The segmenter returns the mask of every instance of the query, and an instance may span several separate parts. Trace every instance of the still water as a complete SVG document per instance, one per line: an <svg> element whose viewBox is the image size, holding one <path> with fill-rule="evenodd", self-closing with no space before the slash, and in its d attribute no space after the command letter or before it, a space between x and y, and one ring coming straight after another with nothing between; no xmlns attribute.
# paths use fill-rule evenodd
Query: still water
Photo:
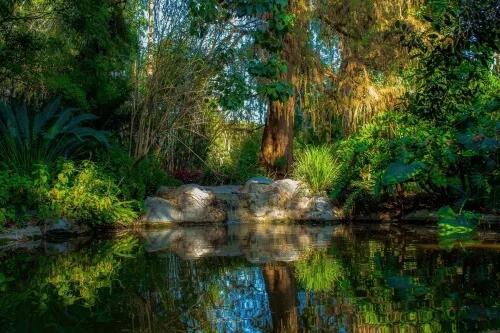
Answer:
<svg viewBox="0 0 500 333"><path fill-rule="evenodd" d="M216 226L194 226L96 238L29 242L16 247L1 245L0 256L0 331L7 332L346 332L499 332L500 324L500 240L495 233L479 233L465 241L438 238L436 231L428 227L348 226L264 225L236 224Z"/></svg>

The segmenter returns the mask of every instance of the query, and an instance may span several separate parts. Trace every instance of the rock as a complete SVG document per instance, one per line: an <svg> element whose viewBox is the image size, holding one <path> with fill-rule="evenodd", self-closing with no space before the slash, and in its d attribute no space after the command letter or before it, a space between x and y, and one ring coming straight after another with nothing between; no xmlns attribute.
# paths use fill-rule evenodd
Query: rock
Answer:
<svg viewBox="0 0 500 333"><path fill-rule="evenodd" d="M172 199L176 197L175 193L178 188L177 186L162 186L157 190L156 195L158 197L160 197L164 199Z"/></svg>
<svg viewBox="0 0 500 333"><path fill-rule="evenodd" d="M241 190L241 193L245 194L250 193L258 193L263 189L267 187L267 185L273 184L274 182L273 180L263 177L255 177L250 179L245 183L245 184Z"/></svg>
<svg viewBox="0 0 500 333"><path fill-rule="evenodd" d="M232 194L238 194L242 190L243 186L237 185L223 185L221 186L216 186L204 187L204 189L212 193L217 196L227 194L227 195Z"/></svg>
<svg viewBox="0 0 500 333"><path fill-rule="evenodd" d="M154 197L148 197L145 202L146 216L146 221L151 223L168 222L176 222L182 220L182 215L175 205L171 204L168 200L162 198Z"/></svg>
<svg viewBox="0 0 500 333"><path fill-rule="evenodd" d="M301 212L310 210L313 204L313 199L308 197L300 196L299 196L292 198L288 203L287 208L288 210L293 211Z"/></svg>
<svg viewBox="0 0 500 333"><path fill-rule="evenodd" d="M279 180L273 183L272 185L276 190L279 193L286 194L290 196L291 196L298 194L301 191L307 192L305 185L302 182L290 179L282 179L284 180Z"/></svg>
<svg viewBox="0 0 500 333"><path fill-rule="evenodd" d="M178 187L161 187L157 192L158 197L146 199L146 222L214 222L227 220L234 221L267 221L290 220L334 220L338 219L328 198L324 197L311 197L311 193L302 182L291 179L286 179L275 181L262 177L256 177L247 181L244 186L225 186L205 187L195 184L185 185Z"/></svg>
<svg viewBox="0 0 500 333"><path fill-rule="evenodd" d="M48 235L61 234L82 234L90 231L90 228L83 224L68 220L62 219L47 219L45 222L44 233Z"/></svg>
<svg viewBox="0 0 500 333"><path fill-rule="evenodd" d="M196 219L197 216L203 216L213 203L214 201L214 197L211 193L206 191L198 186L188 185L184 185L179 188L177 202L178 207L183 213L187 217Z"/></svg>
<svg viewBox="0 0 500 333"><path fill-rule="evenodd" d="M146 199L146 222L153 223L180 222L213 222L224 221L226 218L226 213L221 209L216 206L215 196L203 187L195 184L181 186L177 188L163 188L161 192L162 197L151 197Z"/></svg>

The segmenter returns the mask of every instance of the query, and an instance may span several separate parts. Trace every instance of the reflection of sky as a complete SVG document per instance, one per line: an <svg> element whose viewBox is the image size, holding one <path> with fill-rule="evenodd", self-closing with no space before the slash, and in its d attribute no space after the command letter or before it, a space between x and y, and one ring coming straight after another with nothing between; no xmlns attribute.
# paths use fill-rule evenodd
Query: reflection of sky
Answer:
<svg viewBox="0 0 500 333"><path fill-rule="evenodd" d="M271 326L271 316L262 271L259 267L248 267L235 270L226 270L221 272L220 280L216 282L217 299L212 308L207 310L207 317L211 324L211 328L218 332L263 332L264 329ZM190 332L199 332L194 330L190 330Z"/></svg>

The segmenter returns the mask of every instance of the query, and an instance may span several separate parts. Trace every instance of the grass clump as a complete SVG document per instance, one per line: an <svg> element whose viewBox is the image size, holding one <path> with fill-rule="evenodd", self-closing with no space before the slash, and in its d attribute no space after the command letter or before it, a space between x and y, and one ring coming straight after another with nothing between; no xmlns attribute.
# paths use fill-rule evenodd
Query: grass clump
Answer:
<svg viewBox="0 0 500 333"><path fill-rule="evenodd" d="M331 189L338 174L339 169L334 160L330 146L323 145L321 146L315 146L307 147L298 153L294 165L294 177L299 180L305 182L314 193L320 193Z"/></svg>

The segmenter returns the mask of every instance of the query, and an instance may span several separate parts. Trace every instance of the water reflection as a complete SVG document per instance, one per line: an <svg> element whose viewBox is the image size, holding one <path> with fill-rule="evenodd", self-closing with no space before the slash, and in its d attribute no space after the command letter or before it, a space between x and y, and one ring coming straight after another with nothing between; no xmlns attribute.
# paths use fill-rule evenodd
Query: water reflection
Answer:
<svg viewBox="0 0 500 333"><path fill-rule="evenodd" d="M46 244L34 249L0 252L0 331L17 332L289 332L485 332L500 329L500 255L495 234L489 234L490 239L479 248L457 249L445 251L438 248L439 237L427 229L411 230L371 227L351 228L344 226L266 225L242 224L210 227L186 227L169 230L145 232L141 235L71 242L72 246L50 246Z"/></svg>

